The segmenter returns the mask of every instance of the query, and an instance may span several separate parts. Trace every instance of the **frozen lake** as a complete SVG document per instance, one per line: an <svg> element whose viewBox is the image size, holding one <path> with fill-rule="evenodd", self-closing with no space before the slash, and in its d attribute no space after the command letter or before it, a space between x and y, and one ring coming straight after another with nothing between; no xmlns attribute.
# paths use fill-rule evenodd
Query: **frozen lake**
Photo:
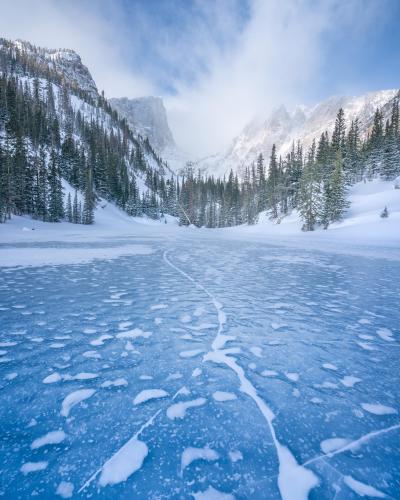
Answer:
<svg viewBox="0 0 400 500"><path fill-rule="evenodd" d="M380 498L400 498L400 386L399 382L400 288L400 261L343 255L236 241L149 240L91 244L90 248L137 247L141 250L113 259L73 264L1 269L0 281L0 494L5 498L88 498L297 499L355 499L362 495ZM65 254L84 251L89 243L67 247ZM35 244L33 252L40 254L49 244Z"/></svg>

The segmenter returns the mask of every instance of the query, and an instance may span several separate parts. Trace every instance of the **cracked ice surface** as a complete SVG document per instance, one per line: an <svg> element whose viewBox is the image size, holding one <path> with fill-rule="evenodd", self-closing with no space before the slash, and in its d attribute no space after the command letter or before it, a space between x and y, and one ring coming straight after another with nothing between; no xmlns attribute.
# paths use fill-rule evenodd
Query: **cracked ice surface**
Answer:
<svg viewBox="0 0 400 500"><path fill-rule="evenodd" d="M400 316L398 307L400 263L395 261L298 250L263 244L219 241L197 241L195 246L183 239L173 244L155 240L145 243L152 251L77 264L5 269L0 273L0 477L0 494L7 498L56 498L151 498L354 499L361 495L396 498L400 479L399 452L400 434L398 369Z"/></svg>

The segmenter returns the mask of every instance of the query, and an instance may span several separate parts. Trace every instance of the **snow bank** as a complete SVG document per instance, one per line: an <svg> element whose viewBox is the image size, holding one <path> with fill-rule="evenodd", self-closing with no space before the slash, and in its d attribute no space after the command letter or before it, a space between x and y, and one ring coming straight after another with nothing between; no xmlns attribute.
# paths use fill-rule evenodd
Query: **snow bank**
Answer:
<svg viewBox="0 0 400 500"><path fill-rule="evenodd" d="M376 179L370 182L361 182L351 187L349 191L350 208L342 221L331 225L328 230L318 229L312 232L301 232L302 223L296 211L281 220L280 224L270 220L268 214L261 213L258 224L251 226L241 226L216 230L218 237L247 240L252 240L282 245L342 253L371 256L379 255L383 257L400 260L400 189L395 189L395 182ZM389 212L389 218L379 217L386 205Z"/></svg>
<svg viewBox="0 0 400 500"><path fill-rule="evenodd" d="M95 248L91 247L83 248L69 248L43 247L37 248L33 251L31 247L21 248L0 248L0 267L18 267L54 265L67 265L85 263L90 262L96 259L114 259L122 256L131 255L148 255L153 253L153 249L147 245L141 245L130 245L101 248Z"/></svg>
<svg viewBox="0 0 400 500"><path fill-rule="evenodd" d="M98 248L58 248L47 245L39 251L31 248L0 248L0 266L37 265L87 262L97 258L108 259L126 255L148 254L154 251L153 247L146 244L132 244L132 240L142 239L163 240L175 239L208 240L240 240L341 253L357 255L378 256L400 260L400 190L394 188L394 182L375 180L367 183L358 183L350 189L349 197L352 204L343 221L330 226L328 230L318 229L312 232L301 232L302 223L296 211L286 217L278 224L270 220L267 214L261 213L259 223L253 226L246 225L229 228L215 229L178 227L175 219L167 216L167 224L162 221L155 221L145 218L132 218L112 204L102 201L98 204L95 214L95 224L86 226L67 223L47 223L35 221L28 217L14 217L5 224L0 224L0 242L5 243L53 242L62 241L73 243L109 241L118 240L118 245L113 247ZM389 212L389 218L381 218L380 214L386 205ZM126 240L126 245L121 244L121 240Z"/></svg>

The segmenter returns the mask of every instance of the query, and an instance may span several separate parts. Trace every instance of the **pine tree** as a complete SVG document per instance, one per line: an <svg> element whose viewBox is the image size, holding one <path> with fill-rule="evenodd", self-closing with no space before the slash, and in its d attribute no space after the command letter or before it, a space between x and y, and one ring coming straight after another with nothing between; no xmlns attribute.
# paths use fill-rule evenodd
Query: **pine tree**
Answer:
<svg viewBox="0 0 400 500"><path fill-rule="evenodd" d="M326 193L324 212L324 220L325 228L327 228L330 223L342 220L344 214L349 205L349 204L346 198L346 187L343 172L343 161L339 150L337 153L335 164L335 168L332 174L328 189Z"/></svg>
<svg viewBox="0 0 400 500"><path fill-rule="evenodd" d="M82 223L87 225L94 224L94 197L92 179L92 170L89 166L87 169L87 174L85 190L84 195L84 202L82 214Z"/></svg>
<svg viewBox="0 0 400 500"><path fill-rule="evenodd" d="M82 205L81 201L79 201L78 206L78 222L79 224L83 224L84 223L83 218L83 214Z"/></svg>
<svg viewBox="0 0 400 500"><path fill-rule="evenodd" d="M46 164L46 153L42 147L39 151L39 156L35 158L36 177L34 187L34 206L35 204L34 215L35 217L43 220L43 221L47 220L48 212L48 199L49 193L48 180Z"/></svg>
<svg viewBox="0 0 400 500"><path fill-rule="evenodd" d="M75 224L79 224L80 222L80 212L79 208L77 191L75 190L74 198L73 202L72 215L72 222Z"/></svg>
<svg viewBox="0 0 400 500"><path fill-rule="evenodd" d="M71 195L72 194L68 193L66 209L65 210L67 221L71 223L73 222L72 206L71 199Z"/></svg>
<svg viewBox="0 0 400 500"><path fill-rule="evenodd" d="M323 198L322 194L323 190L321 177L321 173L319 169L319 164L315 159L315 141L310 149L300 182L298 209L304 224L302 229L305 231L313 231L317 223L321 216L323 208Z"/></svg>
<svg viewBox="0 0 400 500"><path fill-rule="evenodd" d="M258 210L259 212L263 211L267 209L268 201L267 185L266 180L265 170L264 163L264 159L262 153L260 153L257 158L257 163L256 167L258 186Z"/></svg>
<svg viewBox="0 0 400 500"><path fill-rule="evenodd" d="M50 156L49 170L48 179L49 190L48 213L48 220L51 222L59 222L64 216L63 198L62 187L61 179L59 174L58 163L55 151L52 149Z"/></svg>
<svg viewBox="0 0 400 500"><path fill-rule="evenodd" d="M346 154L343 167L344 167L344 173L347 184L351 185L362 179L362 171L361 150L358 118L350 123L351 124L346 143Z"/></svg>
<svg viewBox="0 0 400 500"><path fill-rule="evenodd" d="M340 108L338 112L336 117L334 130L332 134L332 138L331 145L334 156L340 151L342 158L345 156L346 148L346 133L345 118L343 108Z"/></svg>
<svg viewBox="0 0 400 500"><path fill-rule="evenodd" d="M387 123L383 144L382 161L381 171L383 179L391 180L400 175L400 159L399 126L399 105L396 99L392 107L391 121Z"/></svg>
<svg viewBox="0 0 400 500"><path fill-rule="evenodd" d="M381 170L383 159L383 144L384 140L383 127L383 116L380 110L377 109L374 116L374 120L372 129L370 137L367 146L368 157L367 162L367 177L370 179L377 176Z"/></svg>
<svg viewBox="0 0 400 500"><path fill-rule="evenodd" d="M269 173L267 181L268 199L269 206L271 213L271 217L275 220L278 216L278 204L279 198L278 193L279 173L277 160L276 155L276 147L273 143L270 159L269 168Z"/></svg>

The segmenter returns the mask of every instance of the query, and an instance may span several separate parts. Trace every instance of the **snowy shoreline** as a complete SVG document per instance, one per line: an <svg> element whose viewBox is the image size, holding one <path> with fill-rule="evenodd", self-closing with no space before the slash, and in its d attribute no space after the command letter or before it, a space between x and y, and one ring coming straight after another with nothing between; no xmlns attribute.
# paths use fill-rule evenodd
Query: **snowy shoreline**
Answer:
<svg viewBox="0 0 400 500"><path fill-rule="evenodd" d="M69 264L86 262L96 259L107 259L154 251L144 245L156 242L169 242L177 240L208 241L212 243L229 240L294 248L304 251L318 251L395 260L400 260L400 189L394 189L393 183L377 180L367 183L359 183L350 192L351 208L343 221L330 226L328 230L318 229L312 232L302 232L300 219L296 211L281 220L280 224L273 223L265 213L261 214L258 224L215 229L188 227L179 227L175 218L168 216L160 222L147 218L132 218L110 203L99 205L95 212L95 224L89 226L66 223L48 223L34 220L27 216L13 216L11 220L0 226L0 267L33 266L52 264ZM384 219L379 216L382 208L387 205L389 210L389 217ZM62 243L70 245L63 247Z"/></svg>

